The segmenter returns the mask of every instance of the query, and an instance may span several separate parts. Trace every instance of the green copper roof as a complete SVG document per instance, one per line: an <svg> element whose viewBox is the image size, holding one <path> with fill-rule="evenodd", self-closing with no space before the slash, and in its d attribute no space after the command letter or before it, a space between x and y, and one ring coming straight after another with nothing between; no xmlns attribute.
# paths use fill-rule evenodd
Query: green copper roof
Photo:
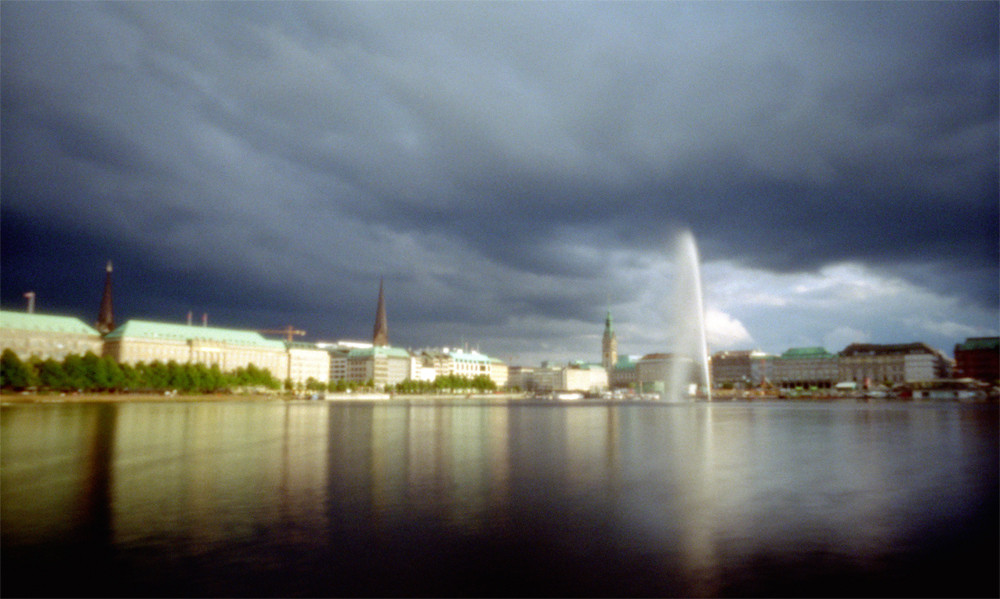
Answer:
<svg viewBox="0 0 1000 599"><path fill-rule="evenodd" d="M828 358L832 358L836 357L835 355L830 353L822 347L806 347L802 348L792 348L784 352L781 356L782 359L805 359Z"/></svg>
<svg viewBox="0 0 1000 599"><path fill-rule="evenodd" d="M997 350L1000 346L1000 337L981 337L977 338L967 338L965 342L956 345L954 349L960 351L979 350Z"/></svg>
<svg viewBox="0 0 1000 599"><path fill-rule="evenodd" d="M476 351L467 352L462 350L452 350L448 355L453 359L458 359L466 361L489 363L490 359L489 357Z"/></svg>
<svg viewBox="0 0 1000 599"><path fill-rule="evenodd" d="M0 311L0 329L25 330L61 333L70 333L99 336L99 332L79 319L74 317L10 311Z"/></svg>
<svg viewBox="0 0 1000 599"><path fill-rule="evenodd" d="M636 363L631 356L626 355L618 356L618 359L614 366L614 370L628 370L636 368Z"/></svg>
<svg viewBox="0 0 1000 599"><path fill-rule="evenodd" d="M286 344L282 341L265 339L259 332L247 330L228 329L213 327L155 322L138 320L130 320L104 337L108 339L133 338L181 341L185 342L193 339L206 340L235 345L273 349L284 350Z"/></svg>

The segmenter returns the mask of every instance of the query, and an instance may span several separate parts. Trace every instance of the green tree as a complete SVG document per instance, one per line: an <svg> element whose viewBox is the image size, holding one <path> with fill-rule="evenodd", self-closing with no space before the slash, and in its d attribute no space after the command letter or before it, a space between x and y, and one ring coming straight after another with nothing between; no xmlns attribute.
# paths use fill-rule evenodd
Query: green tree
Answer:
<svg viewBox="0 0 1000 599"><path fill-rule="evenodd" d="M94 352L88 351L82 358L81 362L82 366L82 375L80 388L89 391L93 391L99 389L101 384L105 383L106 375L102 366L100 358Z"/></svg>
<svg viewBox="0 0 1000 599"><path fill-rule="evenodd" d="M89 380L84 362L83 357L77 354L71 354L65 357L63 363L64 376L65 374L63 390L83 391L89 387Z"/></svg>
<svg viewBox="0 0 1000 599"><path fill-rule="evenodd" d="M481 392L496 390L496 383L487 375L481 374L474 377L470 382L471 387Z"/></svg>
<svg viewBox="0 0 1000 599"><path fill-rule="evenodd" d="M8 348L4 350L0 358L0 387L16 390L23 390L35 384L35 375L33 370L29 365L22 362L14 351Z"/></svg>
<svg viewBox="0 0 1000 599"><path fill-rule="evenodd" d="M65 374L62 363L57 361L53 358L49 358L39 363L37 367L39 385L44 388L52 390L60 390L64 388L65 382Z"/></svg>

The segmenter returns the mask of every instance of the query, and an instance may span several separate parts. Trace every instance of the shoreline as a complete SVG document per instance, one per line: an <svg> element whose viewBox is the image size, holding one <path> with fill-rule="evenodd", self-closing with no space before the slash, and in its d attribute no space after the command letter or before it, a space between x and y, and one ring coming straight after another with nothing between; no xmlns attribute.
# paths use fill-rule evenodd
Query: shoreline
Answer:
<svg viewBox="0 0 1000 599"><path fill-rule="evenodd" d="M416 394L412 395L369 393L347 394L327 394L323 397L277 393L267 394L186 394L144 393L65 393L61 394L15 393L0 393L0 406L44 404L100 403L194 403L251 402L384 403L412 401L417 402L501 402L516 401L579 405L600 405L640 403L644 404L677 403L654 400L630 400L588 399L564 400L542 399L521 393L479 394ZM996 398L990 398L977 401L948 400L917 400L898 398L871 398L848 396L811 395L792 397L766 396L735 397L731 396L715 396L711 402L696 398L692 403L731 403L782 402L787 403L855 401L866 403L997 403Z"/></svg>

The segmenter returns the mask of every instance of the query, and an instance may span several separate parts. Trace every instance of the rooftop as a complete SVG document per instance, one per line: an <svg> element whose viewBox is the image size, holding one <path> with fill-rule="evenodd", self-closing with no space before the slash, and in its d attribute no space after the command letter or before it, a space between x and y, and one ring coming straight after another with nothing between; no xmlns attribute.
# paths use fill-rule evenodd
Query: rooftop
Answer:
<svg viewBox="0 0 1000 599"><path fill-rule="evenodd" d="M909 354L919 353L932 354L940 353L924 343L916 343L896 344L873 344L855 343L848 346L839 354L843 356L870 355Z"/></svg>
<svg viewBox="0 0 1000 599"><path fill-rule="evenodd" d="M185 342L192 340L204 340L236 345L282 350L286 349L284 341L266 339L257 331L224 328L137 320L130 320L107 335L104 339L143 338L147 339L170 340Z"/></svg>
<svg viewBox="0 0 1000 599"><path fill-rule="evenodd" d="M806 359L829 358L834 358L835 356L822 347L804 347L802 348L791 348L781 354L781 359Z"/></svg>
<svg viewBox="0 0 1000 599"><path fill-rule="evenodd" d="M59 333L67 333L100 336L99 332L76 317L11 311L0 311L0 329L23 330Z"/></svg>
<svg viewBox="0 0 1000 599"><path fill-rule="evenodd" d="M954 350L959 351L982 350L996 350L1000 349L1000 337L978 337L974 338L967 338L965 342L956 345Z"/></svg>

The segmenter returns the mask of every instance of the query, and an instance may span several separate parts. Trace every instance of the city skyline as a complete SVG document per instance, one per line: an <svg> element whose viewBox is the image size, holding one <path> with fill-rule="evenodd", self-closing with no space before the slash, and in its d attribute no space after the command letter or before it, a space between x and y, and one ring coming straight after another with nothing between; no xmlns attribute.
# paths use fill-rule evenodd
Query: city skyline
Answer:
<svg viewBox="0 0 1000 599"><path fill-rule="evenodd" d="M116 322L144 318L182 322L190 310L219 326L260 329L296 326L311 340L367 337L378 280L384 278L394 346L469 345L513 364L599 358L604 316L611 310L622 356L670 348L665 301L671 289L669 245L674 231L689 228L700 246L710 352L755 348L776 354L793 347L922 341L947 353L963 338L998 335L998 12L997 3L677 3L578 4L492 3L188 3L8 3L0 5L3 52L1 255L3 309L23 310L26 292L35 292L36 310L96 320L106 261L114 262Z"/></svg>

